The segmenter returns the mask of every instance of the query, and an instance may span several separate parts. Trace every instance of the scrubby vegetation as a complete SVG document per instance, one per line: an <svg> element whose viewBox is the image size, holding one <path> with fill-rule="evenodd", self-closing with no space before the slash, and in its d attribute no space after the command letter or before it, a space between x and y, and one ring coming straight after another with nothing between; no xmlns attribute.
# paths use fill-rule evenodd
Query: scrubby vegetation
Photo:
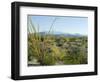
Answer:
<svg viewBox="0 0 100 82"><path fill-rule="evenodd" d="M62 35L56 35L52 33L50 33L51 31L51 29L55 20L53 22L51 25L50 30L46 33L42 34L44 33L39 32L39 24L36 31L36 29L31 20L30 18L30 21L29 26L30 26L33 28L30 30L35 32L28 32L28 63L29 67L31 65L35 66L35 65L39 66L37 65L63 65L80 64L85 64L89 63L87 61L87 36L83 36L77 37L72 36L70 37Z"/></svg>

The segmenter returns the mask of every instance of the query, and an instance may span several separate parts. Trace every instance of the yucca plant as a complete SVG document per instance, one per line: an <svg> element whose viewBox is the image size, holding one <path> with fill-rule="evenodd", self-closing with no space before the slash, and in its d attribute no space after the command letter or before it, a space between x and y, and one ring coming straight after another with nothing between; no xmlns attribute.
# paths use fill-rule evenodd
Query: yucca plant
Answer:
<svg viewBox="0 0 100 82"><path fill-rule="evenodd" d="M32 58L33 57L35 57L40 64L41 65L49 65L50 63L50 65L55 63L54 57L56 57L52 55L54 55L52 51L51 55L49 52L48 54L48 49L51 49L52 45L49 44L54 42L51 41L55 38L51 35L52 29L54 24L57 19L57 18L54 19L51 24L50 28L46 34L42 36L39 32L39 27L40 29L39 23L37 29L36 28L33 23L31 18L29 16L28 21L28 57L30 61ZM31 59L30 57L31 55Z"/></svg>

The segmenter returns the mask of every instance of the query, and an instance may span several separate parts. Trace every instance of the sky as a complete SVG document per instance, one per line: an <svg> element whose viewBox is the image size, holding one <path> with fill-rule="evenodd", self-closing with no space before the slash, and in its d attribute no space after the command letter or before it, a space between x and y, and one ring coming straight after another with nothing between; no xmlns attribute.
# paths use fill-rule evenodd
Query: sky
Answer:
<svg viewBox="0 0 100 82"><path fill-rule="evenodd" d="M32 20L32 22L36 28L39 24L39 31L42 32L47 31L47 33L50 29L50 27L53 21L55 20L55 22L53 24L52 31L55 32L67 33L74 34L79 33L77 34L87 35L88 33L88 18L87 17L83 17L69 16L48 16L34 15L31 15L27 17L30 17Z"/></svg>

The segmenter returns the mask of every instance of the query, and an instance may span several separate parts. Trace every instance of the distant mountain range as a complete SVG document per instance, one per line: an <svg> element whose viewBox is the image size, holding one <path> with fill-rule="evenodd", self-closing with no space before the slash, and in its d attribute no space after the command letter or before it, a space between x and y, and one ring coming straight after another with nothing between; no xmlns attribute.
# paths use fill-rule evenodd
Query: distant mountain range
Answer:
<svg viewBox="0 0 100 82"><path fill-rule="evenodd" d="M52 32L54 33L49 33L50 35L52 34L56 36L60 36L71 37L80 37L85 36L87 35L77 34L79 33L72 34L68 33L56 32ZM42 35L49 34L47 33L49 32L38 32Z"/></svg>

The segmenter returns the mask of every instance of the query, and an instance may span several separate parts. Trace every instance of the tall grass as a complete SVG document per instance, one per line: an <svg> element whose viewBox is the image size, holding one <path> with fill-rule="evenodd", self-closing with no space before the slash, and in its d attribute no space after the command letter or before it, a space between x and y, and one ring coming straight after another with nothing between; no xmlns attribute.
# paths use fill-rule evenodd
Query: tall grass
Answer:
<svg viewBox="0 0 100 82"><path fill-rule="evenodd" d="M55 22L57 18L54 18L54 19L51 24L51 26L50 26L48 31L45 35L41 35L39 32L40 26L41 25L37 24L37 28L33 23L31 17L28 17L28 37L32 36L31 37L32 41L32 45L31 45L33 53L40 63L41 64L43 65L45 61L44 60L44 59L48 53L47 52L47 48L46 50L47 46L47 44L51 39L49 35L48 37L49 33L51 36L52 29ZM28 46L30 46L29 44ZM52 39L53 39L53 38L52 37Z"/></svg>

